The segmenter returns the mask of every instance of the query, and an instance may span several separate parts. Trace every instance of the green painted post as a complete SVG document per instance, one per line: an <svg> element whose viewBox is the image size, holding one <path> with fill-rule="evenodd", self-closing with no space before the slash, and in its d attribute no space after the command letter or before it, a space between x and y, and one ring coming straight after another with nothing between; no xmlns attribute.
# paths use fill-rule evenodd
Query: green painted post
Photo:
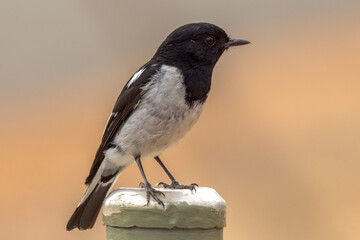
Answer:
<svg viewBox="0 0 360 240"><path fill-rule="evenodd" d="M225 214L226 206L225 202L219 194L213 189L204 187L200 187L194 192L187 190L180 190L160 189L166 196L161 198L165 205L165 209L152 200L148 206L146 204L146 194L144 189L128 188L122 188L115 190L106 198L103 208L103 220L106 227L107 240L210 240L223 240L223 229L225 226Z"/></svg>

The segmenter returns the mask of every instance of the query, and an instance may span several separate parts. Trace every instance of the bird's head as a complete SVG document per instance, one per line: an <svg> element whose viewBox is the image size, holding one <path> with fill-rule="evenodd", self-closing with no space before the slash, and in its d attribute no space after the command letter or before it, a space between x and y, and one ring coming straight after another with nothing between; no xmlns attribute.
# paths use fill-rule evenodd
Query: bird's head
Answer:
<svg viewBox="0 0 360 240"><path fill-rule="evenodd" d="M188 67L203 66L214 66L224 51L228 49L229 47L242 45L250 43L249 41L229 38L223 29L209 23L190 23L182 26L174 30L162 43L155 54L153 59L163 61L170 63L174 63L180 66Z"/></svg>

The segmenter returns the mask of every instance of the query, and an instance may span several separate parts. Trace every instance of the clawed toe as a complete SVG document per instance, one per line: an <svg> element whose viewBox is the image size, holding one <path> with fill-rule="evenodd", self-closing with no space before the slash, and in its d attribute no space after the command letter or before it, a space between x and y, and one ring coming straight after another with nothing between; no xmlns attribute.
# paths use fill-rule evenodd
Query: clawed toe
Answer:
<svg viewBox="0 0 360 240"><path fill-rule="evenodd" d="M172 189L188 189L192 191L196 192L196 187L200 187L197 185L199 184L193 183L189 185L184 185L180 184L176 181L175 181L170 184L164 183L165 182L160 182L156 185L159 187L167 188Z"/></svg>
<svg viewBox="0 0 360 240"><path fill-rule="evenodd" d="M195 183L193 183L188 186L190 190L195 191L196 193L196 188L199 188L199 185Z"/></svg>
<svg viewBox="0 0 360 240"><path fill-rule="evenodd" d="M171 188L171 185L168 184L164 182L160 182L155 185L158 187L167 188Z"/></svg>
<svg viewBox="0 0 360 240"><path fill-rule="evenodd" d="M198 188L199 187L198 184L194 183L193 183L189 185L183 185L184 190L185 189L188 189L192 191L196 192L196 186Z"/></svg>
<svg viewBox="0 0 360 240"><path fill-rule="evenodd" d="M146 192L147 200L147 205L149 205L150 201L150 197L151 197L160 205L165 208L165 206L163 202L162 202L158 196L159 195L163 195L161 196L165 197L165 195L164 193L153 188L152 188L150 184L148 184L141 182L140 185L141 188L145 188Z"/></svg>

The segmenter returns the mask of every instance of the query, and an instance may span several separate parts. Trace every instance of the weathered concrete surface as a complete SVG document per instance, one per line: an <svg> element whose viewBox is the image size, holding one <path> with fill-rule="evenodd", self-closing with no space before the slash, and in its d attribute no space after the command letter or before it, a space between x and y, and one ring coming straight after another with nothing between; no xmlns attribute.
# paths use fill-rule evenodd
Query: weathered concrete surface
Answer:
<svg viewBox="0 0 360 240"><path fill-rule="evenodd" d="M176 228L172 229L160 229L134 228L127 228L107 227L107 240L128 240L132 239L137 240L190 240L223 240L223 230L218 228L206 229L180 229Z"/></svg>
<svg viewBox="0 0 360 240"><path fill-rule="evenodd" d="M150 204L147 206L145 189L123 188L113 191L107 198L104 203L103 210L103 220L107 228L107 239L143 239L156 240L169 239L174 240L181 239L198 240L202 239L217 240L222 239L222 228L225 227L225 221L226 205L224 200L214 189L202 187L193 192L187 189L181 190L157 189L164 193L165 197L159 196L164 203L165 209L151 198Z"/></svg>

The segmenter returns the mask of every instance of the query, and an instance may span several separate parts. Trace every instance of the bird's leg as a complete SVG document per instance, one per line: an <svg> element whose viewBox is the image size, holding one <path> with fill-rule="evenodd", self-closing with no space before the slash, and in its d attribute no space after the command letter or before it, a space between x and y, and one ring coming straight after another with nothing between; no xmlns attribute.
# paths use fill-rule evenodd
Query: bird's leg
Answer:
<svg viewBox="0 0 360 240"><path fill-rule="evenodd" d="M150 201L150 195L159 205L163 205L161 206L165 207L163 202L161 201L157 195L158 194L162 195L165 197L164 193L163 193L160 191L154 189L148 181L147 179L141 163L140 156L136 156L138 157L135 157L135 160L138 165L139 168L145 183L141 182L140 185L140 187L145 188L147 197L147 205L149 205Z"/></svg>
<svg viewBox="0 0 360 240"><path fill-rule="evenodd" d="M163 188L178 189L188 189L196 191L196 188L194 187L199 187L198 184L194 183L193 183L189 185L183 185L178 183L178 182L173 176L170 172L165 166L158 156L155 157L155 159L160 165L164 170L172 182L170 185L163 182L160 182L156 185L159 186L163 186Z"/></svg>

